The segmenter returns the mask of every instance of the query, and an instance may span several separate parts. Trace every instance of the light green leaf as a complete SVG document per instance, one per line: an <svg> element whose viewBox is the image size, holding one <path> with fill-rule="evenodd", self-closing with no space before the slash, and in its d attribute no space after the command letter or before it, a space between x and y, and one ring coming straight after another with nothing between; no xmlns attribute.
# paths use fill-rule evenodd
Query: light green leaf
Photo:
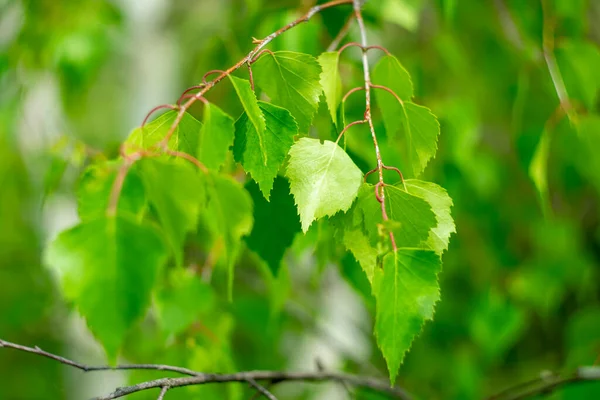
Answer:
<svg viewBox="0 0 600 400"><path fill-rule="evenodd" d="M142 178L150 204L156 211L159 220L164 229L166 236L176 260L177 265L183 265L183 246L186 234L195 229L198 219L200 208L205 202L205 191L201 176L195 166L185 160L169 159L146 158L139 161L135 166Z"/></svg>
<svg viewBox="0 0 600 400"><path fill-rule="evenodd" d="M236 181L232 178L220 175L210 175L207 180L208 203L203 216L207 225L215 238L223 242L223 258L229 272L228 289L228 297L232 299L232 289L234 273L234 266L237 259L242 237L250 233L253 225L253 207L252 200L248 192Z"/></svg>
<svg viewBox="0 0 600 400"><path fill-rule="evenodd" d="M93 334L103 345L110 359L114 361L126 334L138 318L142 317L148 306L158 270L166 262L167 252L164 243L158 231L149 225L139 223L129 217L119 215L111 218L105 217L82 223L60 234L50 245L45 254L45 262L57 275L65 297L74 302Z"/></svg>
<svg viewBox="0 0 600 400"><path fill-rule="evenodd" d="M377 282L375 286L376 312L375 333L378 345L387 363L391 384L393 385L405 354L409 349L414 339L420 332L425 321L433 318L434 306L440 296L437 275L441 269L441 260L434 251L418 249L400 248L396 252L386 255L383 260L383 272L377 270L375 278Z"/></svg>
<svg viewBox="0 0 600 400"><path fill-rule="evenodd" d="M287 110L259 100L259 106L265 118L266 128L263 132L257 132L245 112L236 123L236 136L234 146L234 154L236 161L240 162L244 168L258 184L264 196L268 201L274 180L294 141L294 136L299 132L295 120Z"/></svg>
<svg viewBox="0 0 600 400"><path fill-rule="evenodd" d="M163 114L151 122L146 124L143 128L139 127L133 130L125 142L127 148L133 151L140 149L148 149L160 142L168 133L177 116L178 112L172 110ZM198 143L198 139L202 124L188 113L184 113L183 117L175 129L169 141L168 146L170 150L181 151L193 155L197 154Z"/></svg>
<svg viewBox="0 0 600 400"><path fill-rule="evenodd" d="M290 149L290 158L286 173L290 181L291 187L299 212L303 230L305 233L314 220L329 215L333 215L339 211L345 211L349 209L357 194L362 182L362 173L347 154L335 142L325 141L321 144L318 139L302 138Z"/></svg>
<svg viewBox="0 0 600 400"><path fill-rule="evenodd" d="M342 93L342 83L339 68L339 52L335 51L333 52L327 52L323 53L318 57L318 61L322 69L320 76L320 81L331 116L333 122L337 127L337 109L341 101Z"/></svg>
<svg viewBox="0 0 600 400"><path fill-rule="evenodd" d="M384 225L385 231L383 235L381 229L383 221L381 206L374 194L374 185L364 184L360 191L357 206L363 211L365 228L373 245L383 238L387 243L388 237L385 233L391 228L398 247L420 247L423 242L427 241L431 231L438 223L430 205L426 200L410 193L406 193L402 187L388 185L384 186L386 212L391 222Z"/></svg>
<svg viewBox="0 0 600 400"><path fill-rule="evenodd" d="M198 275L189 270L181 268L174 268L169 272L168 283L156 293L155 297L157 316L157 320L163 331L169 334L177 334L183 331L194 322L200 320L203 314L205 314L213 308L215 301L215 297L212 289L210 285L203 283Z"/></svg>
<svg viewBox="0 0 600 400"><path fill-rule="evenodd" d="M392 55L386 55L381 57L373 69L372 78L374 84L385 86L392 90L404 101L410 101L413 96L413 85L409 74L396 57ZM379 89L375 89L379 100L379 94L384 92ZM393 101L398 102L394 98Z"/></svg>
<svg viewBox="0 0 600 400"><path fill-rule="evenodd" d="M293 198L290 193L289 184L285 178L277 177L274 182L273 195L270 201L265 200L259 190L258 186L251 181L245 186L251 195L254 203L254 219L255 223L251 233L246 239L249 248L257 253L268 265L273 275L277 276L281 262L286 251L292 244L295 236L300 230L300 223Z"/></svg>
<svg viewBox="0 0 600 400"><path fill-rule="evenodd" d="M265 54L252 66L256 84L268 94L272 101L290 111L296 120L301 134L307 133L317 108L322 90L320 83L321 67L315 58L307 54L284 51Z"/></svg>
<svg viewBox="0 0 600 400"><path fill-rule="evenodd" d="M77 192L78 213L81 220L85 221L105 216L113 185L121 163L117 161L109 161L90 165L83 173L78 183ZM130 170L126 176L122 188L117 207L118 213L127 212L138 217L142 216L146 208L147 200L146 202L144 187L141 179L136 171Z"/></svg>
<svg viewBox="0 0 600 400"><path fill-rule="evenodd" d="M445 189L433 183L417 180L410 179L405 181L408 192L422 198L429 203L436 217L437 225L430 230L426 245L441 256L444 251L447 250L451 234L456 232L455 225L450 210L453 204L452 200Z"/></svg>
<svg viewBox="0 0 600 400"><path fill-rule="evenodd" d="M234 140L234 122L232 118L218 107L211 103L206 103L204 110L203 125L200 133L198 151L198 159L208 168L214 170L219 170L226 160L227 154Z"/></svg>
<svg viewBox="0 0 600 400"><path fill-rule="evenodd" d="M550 207L548 195L547 167L550 148L550 136L548 131L544 130L541 136L533 157L529 166L529 175L533 182L537 190L544 215L546 215L550 211Z"/></svg>
<svg viewBox="0 0 600 400"><path fill-rule="evenodd" d="M249 81L248 80L229 75L230 80L236 92L244 110L249 119L257 132L263 132L266 128L265 119L259 107L255 92L252 89Z"/></svg>
<svg viewBox="0 0 600 400"><path fill-rule="evenodd" d="M433 115L429 109L410 102L404 102L403 113L403 131L404 139L409 149L409 160L412 171L412 176L417 177L421 174L427 165L430 159L434 157L437 150L437 138L440 132L440 126L437 118Z"/></svg>

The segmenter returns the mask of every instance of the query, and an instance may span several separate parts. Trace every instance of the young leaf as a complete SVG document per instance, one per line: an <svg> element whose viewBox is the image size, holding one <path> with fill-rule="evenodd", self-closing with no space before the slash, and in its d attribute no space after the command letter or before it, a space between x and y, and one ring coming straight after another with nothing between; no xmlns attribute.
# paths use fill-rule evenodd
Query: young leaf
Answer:
<svg viewBox="0 0 600 400"><path fill-rule="evenodd" d="M110 359L114 360L126 334L135 321L143 315L149 304L158 269L163 265L167 257L165 245L158 231L152 226L139 223L127 216L119 215L115 217L105 217L82 223L60 234L50 245L45 254L45 263L56 272L65 297L74 302L80 312L86 319L89 328L104 347Z"/></svg>
<svg viewBox="0 0 600 400"><path fill-rule="evenodd" d="M403 130L406 142L409 149L409 161L412 171L412 177L418 177L426 167L430 159L434 157L437 150L437 138L440 132L440 126L437 119L428 108L409 102L405 102L403 106Z"/></svg>
<svg viewBox="0 0 600 400"><path fill-rule="evenodd" d="M332 52L327 52L323 53L318 57L318 61L322 69L320 76L320 81L331 116L334 123L337 127L337 109L341 100L342 83L339 68L339 52L336 51Z"/></svg>
<svg viewBox="0 0 600 400"><path fill-rule="evenodd" d="M144 149L148 149L161 141L168 133L179 112L171 110L165 113L143 127L138 127L131 132L125 143L134 150L138 148ZM197 154L198 142L198 138L202 125L201 123L188 113L185 113L180 122L175 129L169 141L168 146L170 150L181 151L193 155Z"/></svg>
<svg viewBox="0 0 600 400"><path fill-rule="evenodd" d="M374 290L376 299L376 310L375 333L378 345L387 363L391 384L394 384L400 365L415 336L420 332L425 321L433 318L434 306L439 299L439 285L437 281L437 275L441 269L441 262L437 254L430 250L400 248L396 252L386 255L383 260L383 272L376 270Z"/></svg>
<svg viewBox="0 0 600 400"><path fill-rule="evenodd" d="M393 232L397 247L420 247L421 243L428 239L431 229L437 225L436 217L429 203L420 197L407 193L399 186L386 185L384 188L386 212L390 220L397 224L387 224L387 228ZM365 227L373 245L380 239L380 227L383 222L381 207L375 196L374 187L365 183L359 194L357 205L363 211Z"/></svg>
<svg viewBox="0 0 600 400"><path fill-rule="evenodd" d="M204 110L203 125L200 133L198 151L198 158L207 168L218 171L225 161L229 149L233 143L234 137L234 122L232 118L218 107L211 103L206 103Z"/></svg>
<svg viewBox="0 0 600 400"><path fill-rule="evenodd" d="M312 222L316 219L342 211L348 210L355 198L362 182L362 172L345 152L335 142L325 141L321 144L318 139L302 138L290 149L290 158L286 173L291 185L291 189L298 207L303 232L307 231Z"/></svg>
<svg viewBox="0 0 600 400"><path fill-rule="evenodd" d="M181 268L176 268L169 272L168 284L159 290L155 296L157 316L157 320L163 331L169 334L178 334L200 318L202 314L209 312L212 308L215 302L215 297L211 286L202 282L200 278L189 270Z"/></svg>
<svg viewBox="0 0 600 400"><path fill-rule="evenodd" d="M266 128L265 123L265 119L259 107L256 95L252 89L249 81L244 79L229 75L230 80L238 96L247 116L257 132L263 132Z"/></svg>
<svg viewBox="0 0 600 400"><path fill-rule="evenodd" d="M246 239L249 248L257 253L268 264L273 276L277 276L285 251L291 246L296 233L300 232L300 223L293 199L290 193L289 184L285 178L278 176L274 182L272 197L270 201L265 200L256 184L249 182L246 187L252 197L254 204L254 219L255 223L252 232Z"/></svg>
<svg viewBox="0 0 600 400"><path fill-rule="evenodd" d="M266 129L258 133L245 112L236 123L236 136L234 144L234 157L252 177L258 184L264 196L268 201L273 183L279 169L293 143L293 139L298 130L295 120L287 110L259 100L259 106L265 118Z"/></svg>
<svg viewBox="0 0 600 400"><path fill-rule="evenodd" d="M422 198L428 202L436 216L437 224L430 232L427 241L427 246L441 256L444 251L447 250L451 234L456 232L455 225L450 210L453 204L452 200L445 189L433 183L417 180L410 179L405 181L408 192Z"/></svg>
<svg viewBox="0 0 600 400"><path fill-rule="evenodd" d="M178 265L183 264L183 246L186 234L196 227L200 208L205 201L205 189L200 175L193 165L184 160L148 158L139 161L136 167L140 172L150 202L157 214Z"/></svg>
<svg viewBox="0 0 600 400"><path fill-rule="evenodd" d="M119 162L111 161L90 165L83 173L78 183L77 192L78 213L81 220L85 221L105 216L114 181L120 166ZM146 208L147 200L146 202L144 187L141 179L136 171L130 170L125 179L117 206L118 213L127 212L138 217L142 216Z"/></svg>
<svg viewBox="0 0 600 400"><path fill-rule="evenodd" d="M298 123L300 133L307 133L318 105L320 95L322 91L320 80L321 67L315 58L307 54L283 51L265 54L254 64L253 68L256 84L268 94L272 101L290 111Z"/></svg>
<svg viewBox="0 0 600 400"><path fill-rule="evenodd" d="M228 289L228 297L232 299L233 270L240 246L240 239L251 232L253 224L252 211L253 207L252 200L248 192L236 181L229 177L218 175L210 175L207 181L208 204L203 215L208 227L216 238L222 240L224 248L223 254L229 272Z"/></svg>
<svg viewBox="0 0 600 400"><path fill-rule="evenodd" d="M373 70L372 77L373 83L387 87L394 91L403 101L410 101L413 96L413 85L410 76L406 70L401 64L395 56L391 55L385 55L379 59Z"/></svg>

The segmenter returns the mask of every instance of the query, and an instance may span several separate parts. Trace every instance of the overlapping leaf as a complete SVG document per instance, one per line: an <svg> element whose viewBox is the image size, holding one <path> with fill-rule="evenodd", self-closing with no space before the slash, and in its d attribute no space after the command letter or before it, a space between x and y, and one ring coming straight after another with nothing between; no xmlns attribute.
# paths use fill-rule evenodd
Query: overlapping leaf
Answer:
<svg viewBox="0 0 600 400"><path fill-rule="evenodd" d="M233 268L238 255L241 238L251 232L253 224L253 207L252 200L248 192L237 182L232 178L220 175L212 174L207 178L207 194L208 200L205 212L202 215L213 236L223 242L223 257L229 272L229 279L228 292L230 299L232 295Z"/></svg>
<svg viewBox="0 0 600 400"><path fill-rule="evenodd" d="M434 306L440 296L437 275L441 269L441 262L439 256L433 251L429 250L406 248L401 248L383 257L383 272L376 270L374 289L377 304L376 313L375 332L378 344L387 363L391 383L394 384L400 365L414 338L420 332L425 321L433 318Z"/></svg>
<svg viewBox="0 0 600 400"><path fill-rule="evenodd" d="M236 123L236 136L234 146L234 154L236 161L240 162L244 168L258 184L264 196L268 200L277 173L293 143L293 139L298 130L295 120L287 110L262 101L258 103L265 118L266 130L258 132L245 112Z"/></svg>
<svg viewBox="0 0 600 400"><path fill-rule="evenodd" d="M322 90L320 83L321 67L315 58L307 54L285 51L264 54L253 66L254 75L256 84L268 94L272 101L290 111L298 123L299 131L303 134L307 133L317 108Z"/></svg>
<svg viewBox="0 0 600 400"><path fill-rule="evenodd" d="M379 61L374 70L373 77L373 83L387 87L393 91L400 97L400 102L388 91L381 89L375 89L377 104L381 111L385 128L391 139L399 142L403 157L406 161L403 165L403 171L407 176L418 177L427 165L430 159L434 157L437 149L437 139L440 130L438 120L427 107L420 106L410 101L413 95L413 88L408 74L394 56L385 56Z"/></svg>
<svg viewBox="0 0 600 400"><path fill-rule="evenodd" d="M257 253L266 262L274 276L277 276L281 262L286 251L292 244L294 238L300 230L300 223L292 195L290 193L289 184L285 178L277 177L274 182L273 193L270 201L265 200L256 184L250 183L245 185L252 197L254 204L254 216L255 224L251 233L246 239L249 248Z"/></svg>
<svg viewBox="0 0 600 400"><path fill-rule="evenodd" d="M251 122L257 132L263 132L266 128L265 119L259 107L256 95L252 89L250 82L248 80L229 75L230 80L236 92L244 110L248 118Z"/></svg>
<svg viewBox="0 0 600 400"><path fill-rule="evenodd" d="M136 149L148 149L155 145L164 139L167 135L178 114L178 111L168 111L143 127L139 127L133 130L126 141L127 148ZM200 132L202 124L188 113L184 113L183 117L179 123L175 128L172 135L169 140L168 147L172 150L181 151L193 155L197 154L199 132Z"/></svg>
<svg viewBox="0 0 600 400"><path fill-rule="evenodd" d="M215 297L211 286L201 281L200 277L188 270L180 268L176 268L169 272L168 281L157 293L155 297L157 316L157 320L163 331L172 334L178 334L211 310L215 302Z"/></svg>
<svg viewBox="0 0 600 400"><path fill-rule="evenodd" d="M303 230L305 233L314 220L329 215L333 215L339 211L345 211L349 209L357 194L362 182L362 173L347 154L335 142L325 141L321 144L318 139L302 138L290 149L290 158L286 173L290 181L291 189L298 207Z"/></svg>
<svg viewBox="0 0 600 400"><path fill-rule="evenodd" d="M427 239L426 246L434 251L440 256L448 247L451 234L456 232L454 221L451 215L452 200L445 189L433 183L419 180L410 179L405 181L408 192L413 195L420 197L427 201L435 215L438 224L430 230L429 235Z"/></svg>
<svg viewBox="0 0 600 400"><path fill-rule="evenodd" d="M125 215L118 215L114 217L105 217L82 223L62 233L50 244L45 255L45 262L57 275L65 297L74 302L80 312L84 316L91 331L103 345L110 359L114 360L126 334L135 321L143 315L150 302L151 291L154 285L158 270L166 261L167 255L166 247L159 233L154 227L140 223Z"/></svg>
<svg viewBox="0 0 600 400"><path fill-rule="evenodd" d="M393 231L397 247L418 247L428 239L430 232L437 224L436 217L429 203L422 198L406 192L399 186L388 185L384 187L386 212L391 223L386 224L385 229ZM381 237L381 229L383 222L381 207L375 196L373 185L365 184L361 190L357 204L363 212L365 228L368 233L371 243L375 244Z"/></svg>
<svg viewBox="0 0 600 400"><path fill-rule="evenodd" d="M342 83L339 68L339 52L335 51L336 52L327 52L323 53L318 57L318 61L322 69L320 76L320 81L330 113L333 122L337 127L337 110L342 98Z"/></svg>
<svg viewBox="0 0 600 400"><path fill-rule="evenodd" d="M148 158L140 161L136 166L143 180L149 201L156 212L163 228L178 265L183 263L183 251L182 247L187 233L193 230L196 226L200 209L204 205L206 192L200 175L195 166L185 160Z"/></svg>
<svg viewBox="0 0 600 400"><path fill-rule="evenodd" d="M218 107L211 103L207 103L204 108L203 125L199 135L198 158L208 169L217 170L222 166L226 159L229 149L233 143L234 137L234 122L232 118Z"/></svg>
<svg viewBox="0 0 600 400"><path fill-rule="evenodd" d="M119 162L110 161L89 166L82 175L78 183L77 192L78 213L81 220L85 221L105 216L113 185L120 166ZM118 213L127 212L138 217L142 216L147 204L143 183L139 175L134 171L130 171L127 175L124 181L117 206Z"/></svg>

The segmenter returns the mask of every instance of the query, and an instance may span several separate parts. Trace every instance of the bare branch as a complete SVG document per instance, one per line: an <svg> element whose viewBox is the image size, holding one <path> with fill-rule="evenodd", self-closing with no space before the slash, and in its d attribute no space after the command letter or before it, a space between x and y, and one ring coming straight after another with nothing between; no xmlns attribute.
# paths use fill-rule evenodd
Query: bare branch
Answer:
<svg viewBox="0 0 600 400"><path fill-rule="evenodd" d="M0 339L0 347L10 348L34 354L54 360L66 365L76 368L85 372L117 370L147 370L168 371L183 374L183 375L196 376L201 373L185 368L173 366L157 364L127 364L115 366L90 366L70 360L65 358L48 352L41 349L37 346L33 348L13 343Z"/></svg>
<svg viewBox="0 0 600 400"><path fill-rule="evenodd" d="M161 389L161 393L158 398L160 400L168 390L178 387L215 383L244 382L249 383L270 400L277 399L271 394L267 396L268 390L256 382L265 381L269 383L278 383L295 381L314 382L324 382L328 381L348 384L387 394L392 397L407 400L411 398L402 388L391 388L387 382L373 378L347 374L322 371L308 372L260 371L252 371L227 374L216 374L199 372L180 367L155 364L134 364L111 366L89 366L42 350L38 347L33 348L6 341L0 339L0 347L11 348L45 357L87 372L113 370L157 370L174 372L190 376L182 378L163 378L116 389L113 393L103 397L99 397L94 400L110 400L124 397L130 394L151 389Z"/></svg>
<svg viewBox="0 0 600 400"><path fill-rule="evenodd" d="M585 366L579 368L573 373L564 377L547 371L541 373L539 378L522 383L506 389L499 393L488 398L488 400L518 400L530 398L537 395L546 395L550 394L557 389L568 385L577 384L594 381L600 381L600 366Z"/></svg>
<svg viewBox="0 0 600 400"><path fill-rule="evenodd" d="M167 391L168 391L170 387L168 386L164 386L161 391L157 399L158 400L163 400Z"/></svg>

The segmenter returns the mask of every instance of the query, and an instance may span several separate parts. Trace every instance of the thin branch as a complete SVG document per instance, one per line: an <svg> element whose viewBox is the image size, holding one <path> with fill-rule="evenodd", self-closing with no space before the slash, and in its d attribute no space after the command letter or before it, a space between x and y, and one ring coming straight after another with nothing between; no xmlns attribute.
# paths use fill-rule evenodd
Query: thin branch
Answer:
<svg viewBox="0 0 600 400"><path fill-rule="evenodd" d="M562 377L560 375L546 372L541 374L539 378L522 383L506 389L499 393L488 398L488 400L520 400L530 398L537 395L546 395L550 394L559 388L569 385L595 381L600 381L600 367L596 366L579 367L573 374Z"/></svg>
<svg viewBox="0 0 600 400"><path fill-rule="evenodd" d="M166 392L171 388L168 386L164 386L161 391L157 399L158 400L163 400L166 394Z"/></svg>
<svg viewBox="0 0 600 400"><path fill-rule="evenodd" d="M338 51L340 54L346 49L350 47L356 47L360 48L363 52L373 49L377 49L382 51L386 53L386 55L391 55L391 53L385 48L381 46L377 45L372 45L366 46L356 42L349 42L340 48Z"/></svg>
<svg viewBox="0 0 600 400"><path fill-rule="evenodd" d="M70 360L43 350L38 347L29 347L13 343L0 339L0 347L10 348L34 354L54 360L66 365L76 368L85 372L117 370L147 370L168 371L191 376L197 376L201 373L185 368L158 364L126 364L115 366L90 366Z"/></svg>
<svg viewBox="0 0 600 400"><path fill-rule="evenodd" d="M351 127L358 124L363 124L368 122L365 120L358 120L360 121L355 121L345 126L340 133L335 143L337 144L346 131Z"/></svg>
<svg viewBox="0 0 600 400"><path fill-rule="evenodd" d="M354 16L354 14L350 14L345 23L336 36L327 48L326 51L329 52L335 51L341 42L347 35L348 34L352 24Z"/></svg>
<svg viewBox="0 0 600 400"><path fill-rule="evenodd" d="M136 385L118 388L112 393L106 396L97 398L94 400L110 400L120 398L130 394L150 389L160 388L162 392L178 387L215 383L244 382L252 384L252 382L264 381L272 383L278 383L290 381L319 382L331 381L336 382L343 382L356 386L387 394L395 398L407 400L411 398L402 388L391 388L387 382L373 378L347 374L322 371L308 372L260 371L253 371L228 374L219 374L203 373L175 366L152 364L135 364L112 366L89 366L42 350L38 347L33 348L5 341L0 339L0 347L11 348L45 357L87 372L109 370L158 370L175 372L190 376L182 378L164 378L140 383Z"/></svg>
<svg viewBox="0 0 600 400"><path fill-rule="evenodd" d="M277 398L264 387L256 382L256 380L252 379L248 379L248 383L252 386L261 394L266 398L270 400L277 400Z"/></svg>
<svg viewBox="0 0 600 400"><path fill-rule="evenodd" d="M198 376L181 378L165 378L143 382L139 384L125 387L118 388L112 393L104 397L99 397L93 400L111 400L124 397L130 394L140 392L146 390L168 386L171 388L216 383L243 382L249 382L249 380L273 382L279 383L296 381L313 382L321 382L328 381L345 382L352 385L370 389L378 392L385 393L395 398L404 399L410 399L410 396L403 390L399 388L392 388L385 382L371 378L357 376L339 373L325 372L295 372L273 371L250 371L230 374L203 374Z"/></svg>
<svg viewBox="0 0 600 400"><path fill-rule="evenodd" d="M372 120L371 109L371 85L370 72L367 54L368 46L366 30L361 10L362 4L362 0L354 0L353 3L354 12L359 28L361 38L362 58L364 77L365 99L365 119L368 123L370 130L375 150L377 162L377 168L379 176L379 186L384 186L383 168L383 163L377 138ZM385 208L385 194L383 189L380 194L377 195L381 197L382 218L386 221L387 215ZM397 249L393 233L390 230L389 235L393 250Z"/></svg>
<svg viewBox="0 0 600 400"><path fill-rule="evenodd" d="M348 97L352 94L359 91L364 90L365 90L365 87L363 86L359 86L361 87L356 87L350 90L344 95L342 99L342 103L345 103Z"/></svg>
<svg viewBox="0 0 600 400"><path fill-rule="evenodd" d="M391 88L381 85L379 85L371 83L370 85L372 88L385 90L386 91L392 94L397 100L400 104L402 106L404 106L404 102L403 101Z"/></svg>

